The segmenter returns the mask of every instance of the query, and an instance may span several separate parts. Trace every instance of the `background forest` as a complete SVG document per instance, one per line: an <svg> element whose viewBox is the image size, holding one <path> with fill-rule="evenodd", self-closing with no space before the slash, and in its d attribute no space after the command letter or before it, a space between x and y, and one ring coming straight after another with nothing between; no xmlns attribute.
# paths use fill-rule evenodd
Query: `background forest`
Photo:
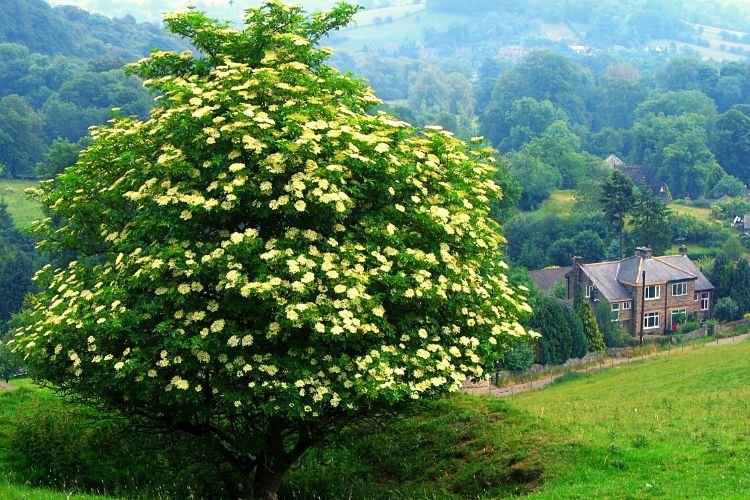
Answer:
<svg viewBox="0 0 750 500"><path fill-rule="evenodd" d="M745 186L750 180L750 72L745 53L750 50L750 14L736 2L657 0L600 1L566 0L560 2L487 0L447 1L366 0L354 26L336 33L326 41L336 50L331 60L338 68L366 78L384 101L382 108L416 125L438 124L464 138L481 135L499 151L498 181L505 190L505 200L495 207L495 216L505 224L508 257L514 265L530 269L567 264L574 253L590 261L619 258L639 245L650 245L659 253L675 252L678 245L687 244L709 274L718 255L722 273L732 272L733 262L745 252L746 238L729 230L734 217L750 211ZM3 175L0 210L0 291L7 298L0 313L0 321L7 321L28 290L33 267L53 257L36 255L31 239L18 230L42 213L22 200L22 190L54 175L75 162L90 126L105 122L113 113L146 116L154 97L123 69L126 63L144 57L152 48L182 50L189 48L153 23L163 12L187 5L183 1L149 0L132 5L104 0L77 0L78 6L51 6L41 0L7 0L0 4L0 163ZM239 19L243 8L258 3L214 0L195 3L213 15ZM637 173L618 187L611 165L620 160ZM604 190L624 188L627 200L616 206ZM325 8L331 1L302 2L310 10Z"/></svg>

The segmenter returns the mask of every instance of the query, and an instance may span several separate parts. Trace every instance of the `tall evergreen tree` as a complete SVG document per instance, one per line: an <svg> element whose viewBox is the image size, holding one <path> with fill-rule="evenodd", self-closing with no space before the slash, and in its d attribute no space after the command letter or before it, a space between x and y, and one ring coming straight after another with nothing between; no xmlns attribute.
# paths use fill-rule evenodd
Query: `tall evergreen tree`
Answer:
<svg viewBox="0 0 750 500"><path fill-rule="evenodd" d="M750 265L747 260L741 259L737 265L735 271L731 289L731 296L737 304L739 312L738 314L742 315L749 311L750 311Z"/></svg>
<svg viewBox="0 0 750 500"><path fill-rule="evenodd" d="M636 190L633 205L631 210L632 216L632 231L631 235L636 246L648 246L653 249L655 253L661 254L669 247L671 240L671 230L669 218L670 210L661 200L654 195L650 187L646 185L642 185Z"/></svg>
<svg viewBox="0 0 750 500"><path fill-rule="evenodd" d="M619 237L620 249L620 258L623 257L625 221L633 206L635 187L631 179L618 170L614 170L609 178L602 183L600 202L607 219Z"/></svg>
<svg viewBox="0 0 750 500"><path fill-rule="evenodd" d="M588 350L591 352L597 351L601 352L605 350L604 338L593 312L592 308L588 301L582 300L577 304L575 311L583 326L583 330L588 342Z"/></svg>
<svg viewBox="0 0 750 500"><path fill-rule="evenodd" d="M564 312L565 307L556 300L548 297L542 297L536 305L530 324L533 330L541 333L540 345L541 351L541 361L545 364L562 364L570 357L573 346L573 333Z"/></svg>

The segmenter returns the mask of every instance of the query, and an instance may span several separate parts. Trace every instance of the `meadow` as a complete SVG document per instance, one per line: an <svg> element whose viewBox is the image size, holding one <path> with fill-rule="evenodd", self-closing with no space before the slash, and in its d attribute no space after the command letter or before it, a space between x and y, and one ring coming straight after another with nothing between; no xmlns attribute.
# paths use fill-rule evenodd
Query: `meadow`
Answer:
<svg viewBox="0 0 750 500"><path fill-rule="evenodd" d="M20 228L29 228L33 221L43 218L43 213L38 203L28 197L25 193L26 188L35 188L39 186L37 181L6 179L0 179L0 202L6 203L8 207L8 212L14 220L15 224Z"/></svg>
<svg viewBox="0 0 750 500"><path fill-rule="evenodd" d="M288 476L279 498L305 499L322 498L428 498L432 499L491 498L526 495L532 498L646 498L660 496L670 498L734 498L750 496L750 362L750 341L723 346L671 351L671 354L585 374L573 374L543 390L528 392L504 399L485 396L459 395L414 407L411 414L396 416L377 422L365 422L343 430L322 449L310 452ZM14 449L18 422L29 432L29 408L41 401L46 408L60 408L62 404L52 393L25 384L24 388L0 395L0 497L67 498L50 491L31 488L40 479L29 474L29 457ZM69 454L91 455L91 440L61 448ZM69 435L64 425L78 425L65 419L44 430L52 444L55 431ZM82 471L73 470L65 485L75 484ZM140 494L162 491L153 486ZM134 473L144 475L147 463Z"/></svg>

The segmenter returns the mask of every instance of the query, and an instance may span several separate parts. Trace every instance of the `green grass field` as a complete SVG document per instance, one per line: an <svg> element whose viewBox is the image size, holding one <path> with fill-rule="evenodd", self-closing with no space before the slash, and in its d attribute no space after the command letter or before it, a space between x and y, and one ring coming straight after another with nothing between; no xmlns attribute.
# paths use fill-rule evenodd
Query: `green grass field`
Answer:
<svg viewBox="0 0 750 500"><path fill-rule="evenodd" d="M339 432L325 449L313 451L288 476L279 498L310 499L316 498L429 499L492 498L526 495L536 498L748 498L750 487L750 341L718 347L676 350L664 356L587 374L578 374L542 390L520 394L508 399L461 395L422 405L413 415L391 417L379 423L365 422ZM25 407L32 403L55 404L54 396L45 391L29 388L0 394L0 498L68 498L47 490L33 489L15 469L9 448L16 420L23 417Z"/></svg>
<svg viewBox="0 0 750 500"><path fill-rule="evenodd" d="M38 204L29 198L25 193L25 189L38 187L38 183L34 181L20 180L0 179L0 200L7 204L9 213L19 228L26 228L30 227L32 222L43 217L43 214Z"/></svg>
<svg viewBox="0 0 750 500"><path fill-rule="evenodd" d="M571 214L575 202L574 191L572 190L554 190L551 195L539 208L536 212L541 215L555 215L566 216Z"/></svg>
<svg viewBox="0 0 750 500"><path fill-rule="evenodd" d="M750 496L750 384L750 341L737 344L680 353L610 370L576 381L560 384L543 391L521 394L510 401L515 406L556 430L550 446L557 459L547 465L546 482L534 497L543 498L639 498L655 496L670 498L737 498Z"/></svg>
<svg viewBox="0 0 750 500"><path fill-rule="evenodd" d="M711 216L711 210L707 208L703 208L681 205L672 203L668 205L668 206L671 211L676 214L681 215L690 215L702 220L709 221L713 220Z"/></svg>

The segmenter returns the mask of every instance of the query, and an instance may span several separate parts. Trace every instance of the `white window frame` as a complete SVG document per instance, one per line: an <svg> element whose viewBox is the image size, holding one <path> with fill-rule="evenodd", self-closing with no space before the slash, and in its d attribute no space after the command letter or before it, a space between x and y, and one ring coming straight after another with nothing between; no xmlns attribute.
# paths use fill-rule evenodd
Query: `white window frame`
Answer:
<svg viewBox="0 0 750 500"><path fill-rule="evenodd" d="M698 292L694 292L694 301L699 301L699 294Z"/></svg>
<svg viewBox="0 0 750 500"><path fill-rule="evenodd" d="M626 301L622 303L621 309L623 310L627 310L631 309L631 301Z"/></svg>
<svg viewBox="0 0 750 500"><path fill-rule="evenodd" d="M706 311L710 309L710 293L708 292L703 292L699 295L701 295L700 300L700 310L702 311Z"/></svg>
<svg viewBox="0 0 750 500"><path fill-rule="evenodd" d="M612 317L611 321L616 322L614 321L619 321L620 317L620 308L621 304L619 303L611 303Z"/></svg>
<svg viewBox="0 0 750 500"><path fill-rule="evenodd" d="M675 283L672 284L672 296L686 296L688 293L688 283L685 281L681 282Z"/></svg>
<svg viewBox="0 0 750 500"><path fill-rule="evenodd" d="M656 300L660 299L660 291L661 285L651 285L649 286L647 285L644 290L644 294L645 300ZM651 297L649 297L649 290L654 290L652 291L656 294Z"/></svg>
<svg viewBox="0 0 750 500"><path fill-rule="evenodd" d="M650 312L645 314L643 320L643 330L652 329L658 329L660 326L660 317L659 312Z"/></svg>
<svg viewBox="0 0 750 500"><path fill-rule="evenodd" d="M585 288L585 296L586 298L590 298L592 294L595 287L593 286L595 285L586 285Z"/></svg>
<svg viewBox="0 0 750 500"><path fill-rule="evenodd" d="M687 309L683 308L681 309L676 309L671 311L671 315L670 317L671 321L670 325L672 326L676 323L675 319L675 315L678 314L683 314L687 315Z"/></svg>

